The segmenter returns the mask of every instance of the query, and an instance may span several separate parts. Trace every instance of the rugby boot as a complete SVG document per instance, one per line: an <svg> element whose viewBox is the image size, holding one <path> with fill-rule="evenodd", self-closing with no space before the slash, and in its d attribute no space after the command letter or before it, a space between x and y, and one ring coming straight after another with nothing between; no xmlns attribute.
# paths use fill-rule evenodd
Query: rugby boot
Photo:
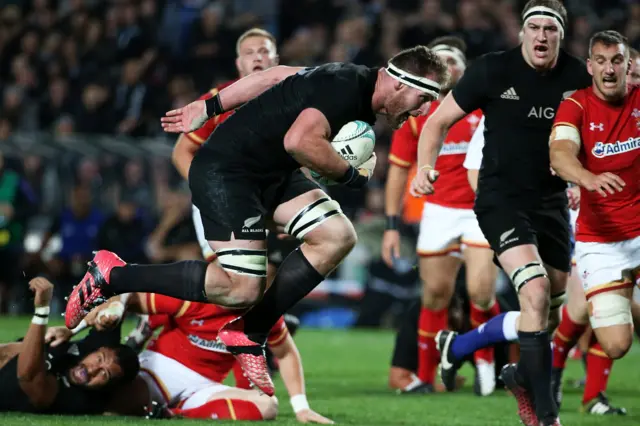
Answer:
<svg viewBox="0 0 640 426"><path fill-rule="evenodd" d="M110 272L115 267L121 267L127 264L114 253L104 250L94 252L94 259L88 263L89 269L79 284L75 286L72 292L68 298L65 314L65 325L70 329L77 327L87 314L95 307L105 302L113 295L108 288Z"/></svg>
<svg viewBox="0 0 640 426"><path fill-rule="evenodd" d="M542 423L539 422L535 412L535 408L531 397L528 391L524 387L517 383L516 376L516 364L506 364L503 368L500 375L501 380L504 382L505 386L513 395L516 399L518 407L518 414L522 423L526 426L538 426Z"/></svg>
<svg viewBox="0 0 640 426"><path fill-rule="evenodd" d="M219 331L218 339L235 358L238 362L248 380L257 388L269 396L273 396L275 392L274 385L271 378L265 352L265 344L260 344L253 341L244 333L244 322L241 316L224 325Z"/></svg>
<svg viewBox="0 0 640 426"><path fill-rule="evenodd" d="M476 368L474 387L474 393L479 396L489 396L494 392L496 387L495 366L495 362L489 362L480 358L475 364Z"/></svg>
<svg viewBox="0 0 640 426"><path fill-rule="evenodd" d="M458 334L457 332L446 330L440 330L435 337L436 346L441 355L440 363L438 368L441 379L447 391L451 392L456 389L456 380L457 372L462 364L455 359L451 353L452 344Z"/></svg>
<svg viewBox="0 0 640 426"><path fill-rule="evenodd" d="M611 404L606 396L605 392L600 392L597 397L586 403L582 406L582 411L588 414L599 415L627 415L627 410L622 407L616 407Z"/></svg>

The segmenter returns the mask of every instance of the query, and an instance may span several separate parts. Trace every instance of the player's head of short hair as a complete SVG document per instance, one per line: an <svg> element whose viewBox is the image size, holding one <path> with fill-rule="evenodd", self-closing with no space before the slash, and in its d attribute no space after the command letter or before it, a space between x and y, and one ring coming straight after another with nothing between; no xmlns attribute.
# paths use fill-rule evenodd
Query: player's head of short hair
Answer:
<svg viewBox="0 0 640 426"><path fill-rule="evenodd" d="M132 382L138 374L140 369L139 359L136 352L131 347L121 344L117 344L109 347L115 352L116 361L122 371L122 375L115 379L113 383L115 385Z"/></svg>
<svg viewBox="0 0 640 426"><path fill-rule="evenodd" d="M448 70L447 66L437 54L425 46L420 45L403 50L390 59L389 63L403 71L421 77L431 75L435 76L435 81L439 84L445 84L448 78Z"/></svg>
<svg viewBox="0 0 640 426"><path fill-rule="evenodd" d="M467 49L467 45L465 41L461 37L455 36L441 36L443 37L438 37L431 41L427 46L430 50L436 46L440 45L444 45L457 48L459 50L463 53L466 54Z"/></svg>
<svg viewBox="0 0 640 426"><path fill-rule="evenodd" d="M594 45L598 44L602 44L605 46L612 46L622 44L625 48L625 56L630 54L629 50L629 46L628 39L620 33L616 31L612 30L606 30L595 33L590 39L589 44L589 52L590 56Z"/></svg>
<svg viewBox="0 0 640 426"><path fill-rule="evenodd" d="M636 59L640 58L640 52L637 50L631 47L629 47L629 49L630 59L633 61L638 60Z"/></svg>
<svg viewBox="0 0 640 426"><path fill-rule="evenodd" d="M236 46L236 52L239 56L240 52L240 47L243 42L247 39L253 37L261 37L265 38L269 40L276 46L276 38L269 32L263 29L259 28L251 28L240 35L237 41Z"/></svg>
<svg viewBox="0 0 640 426"><path fill-rule="evenodd" d="M524 7L522 14L523 18L534 8L542 7L550 9L554 11L559 14L562 19L563 25L565 27L568 23L568 16L566 8L560 0L529 0Z"/></svg>

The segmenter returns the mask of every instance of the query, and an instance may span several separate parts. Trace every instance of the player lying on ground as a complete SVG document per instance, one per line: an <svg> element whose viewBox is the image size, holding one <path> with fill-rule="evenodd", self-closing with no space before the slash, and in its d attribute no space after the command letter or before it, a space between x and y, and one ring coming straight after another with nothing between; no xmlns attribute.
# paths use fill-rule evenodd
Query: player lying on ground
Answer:
<svg viewBox="0 0 640 426"><path fill-rule="evenodd" d="M413 180L412 189L416 195L432 194L434 190L433 184L437 176L434 166L443 136L452 124L480 107L485 115L486 141L474 209L484 235L490 243L501 266L509 276L518 294L523 317L518 332L521 351L519 364L505 366L502 377L518 402L518 414L526 426L559 425L558 410L551 392L551 355L549 325L555 329L570 269L570 235L565 182L549 172L548 140L555 111L565 92L589 86L590 80L583 62L560 49L567 19L566 9L559 0L530 0L525 6L522 16L522 45L505 52L488 54L476 60L427 122L421 135L418 155L421 170Z"/></svg>
<svg viewBox="0 0 640 426"><path fill-rule="evenodd" d="M493 253L478 224L473 208L475 195L468 183L463 163L469 142L482 115L480 110L473 112L452 126L447 132L435 166L440 174L434 194L427 197L424 204L417 247L420 274L423 288L423 305L420 313L418 334L420 341L417 375L422 384L418 389L422 392L433 387L439 356L434 340L437 331L447 327L448 307L454 292L456 277L464 260L468 290L471 299L470 308L472 325L478 326L500 312L495 297L495 284L497 269L493 262ZM418 137L428 116L415 118L411 117L393 136L389 158L390 162L385 194L385 212L387 216L387 228L382 239L382 256L387 265L392 267L394 257L399 256L400 235L397 229L399 213L410 167L417 161ZM464 73L466 67L465 42L457 37L441 37L428 44L448 65L451 79L440 95L440 102ZM481 395L491 394L495 387L495 372L492 346L479 351L474 355L480 386L474 388ZM433 102L429 113L435 112L438 102Z"/></svg>
<svg viewBox="0 0 640 426"><path fill-rule="evenodd" d="M137 415L143 414L121 397L122 392L129 390L135 391L140 384L133 382L139 370L138 360L134 351L120 343L120 329L108 332L92 331L85 339L69 342L63 341L54 329L47 329L49 306L54 286L45 278L34 278L29 283L29 289L35 293L35 313L26 335L21 342L0 344L0 411L14 411L36 413L80 415L87 414L101 414L108 412ZM68 338L73 333L67 331Z"/></svg>
<svg viewBox="0 0 640 426"><path fill-rule="evenodd" d="M134 293L129 295L125 302L127 311L153 315L167 315L169 319L162 331L140 354L141 376L147 384L151 399L158 404L169 405L171 415L190 418L249 420L268 420L276 417L278 409L277 399L254 390L226 386L222 384L236 362L233 356L217 340L219 328L235 316L233 311L211 304L190 302L155 294ZM310 409L305 393L305 383L300 355L282 317L270 331L267 342L279 363L280 373L289 394L291 403L297 419L302 422L329 424L333 422ZM100 329L111 327L120 322L122 315L114 316L99 315L100 313L122 303L120 297L115 297L108 302L98 307L87 317L90 323ZM138 403L149 404L143 400Z"/></svg>
<svg viewBox="0 0 640 426"><path fill-rule="evenodd" d="M127 265L113 253L99 251L83 281L72 293L66 310L66 325L72 327L79 323L87 310L108 296L131 292L153 292L193 301L214 303L231 307L253 307L250 311L225 325L218 337L237 358L250 380L268 395L273 395L273 384L269 376L263 348L268 331L283 314L316 287L347 255L357 241L353 226L341 212L341 207L298 170L302 166L352 188L362 188L371 177L375 162L375 155L356 168L340 157L329 142L346 123L357 120L373 124L377 114L386 115L392 125L398 128L408 117L425 114L447 78L447 69L438 56L423 46L399 52L384 68L370 68L348 64L334 63L313 68L277 67L251 75L224 89L210 100L198 101L170 113L162 121L167 132L187 132L198 128L210 117L238 107L234 114L221 124L197 153L189 169L189 182L194 202L200 209L206 236L217 255L216 263L189 261L166 265ZM265 223L271 217L286 233L304 241L282 264L269 290L265 293L267 265Z"/></svg>

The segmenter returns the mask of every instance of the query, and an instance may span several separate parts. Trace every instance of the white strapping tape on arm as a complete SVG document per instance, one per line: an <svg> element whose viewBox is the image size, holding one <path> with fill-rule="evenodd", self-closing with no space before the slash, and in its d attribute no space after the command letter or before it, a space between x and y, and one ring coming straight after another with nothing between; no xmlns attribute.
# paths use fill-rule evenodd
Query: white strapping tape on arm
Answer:
<svg viewBox="0 0 640 426"><path fill-rule="evenodd" d="M569 140L575 143L580 147L581 145L581 138L579 133L577 129L571 126L567 125L556 125L552 130L551 137L549 142L550 144L554 141L565 140Z"/></svg>

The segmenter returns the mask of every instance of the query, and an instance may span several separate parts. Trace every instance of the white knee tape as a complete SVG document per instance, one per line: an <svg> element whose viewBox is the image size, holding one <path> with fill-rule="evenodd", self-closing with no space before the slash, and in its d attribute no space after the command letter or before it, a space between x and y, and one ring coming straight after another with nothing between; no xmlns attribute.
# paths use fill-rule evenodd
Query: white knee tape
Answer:
<svg viewBox="0 0 640 426"><path fill-rule="evenodd" d="M631 303L628 298L618 294L610 294L604 293L593 296L590 300L591 307L590 322L593 329L617 325L632 324Z"/></svg>
<svg viewBox="0 0 640 426"><path fill-rule="evenodd" d="M261 250L241 249L235 248L216 250L217 258L223 269L227 271L242 275L247 275L259 277L265 277L267 269L267 250Z"/></svg>
<svg viewBox="0 0 640 426"><path fill-rule="evenodd" d="M510 278L517 292L528 282L536 278L544 277L548 278L546 270L542 264L538 262L531 262L517 269L511 274Z"/></svg>
<svg viewBox="0 0 640 426"><path fill-rule="evenodd" d="M550 304L550 310L554 310L559 308L565 303L566 299L566 294L565 292L561 292L554 295L551 295Z"/></svg>
<svg viewBox="0 0 640 426"><path fill-rule="evenodd" d="M317 200L301 209L285 226L285 232L290 235L296 238L301 239L309 232L314 229L332 216L342 213L339 203L327 197Z"/></svg>

